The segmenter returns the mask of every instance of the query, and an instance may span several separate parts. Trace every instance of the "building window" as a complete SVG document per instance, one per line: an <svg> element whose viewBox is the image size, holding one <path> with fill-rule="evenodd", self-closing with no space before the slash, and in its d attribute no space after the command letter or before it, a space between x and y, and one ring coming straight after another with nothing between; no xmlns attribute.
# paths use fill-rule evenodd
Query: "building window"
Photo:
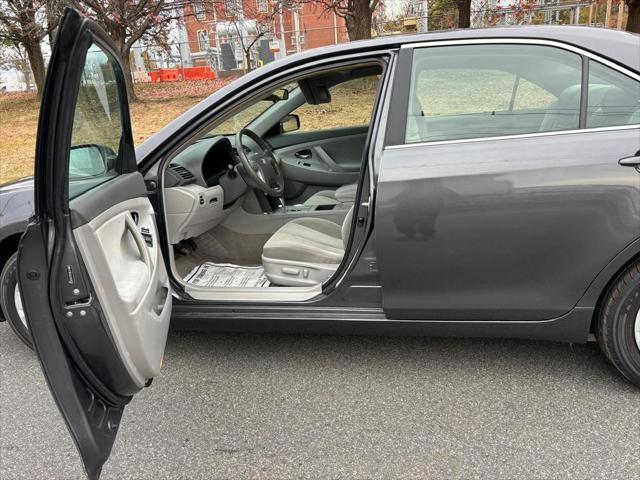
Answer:
<svg viewBox="0 0 640 480"><path fill-rule="evenodd" d="M298 35L300 46L304 46L306 42L306 39L304 34L298 34ZM295 46L297 42L296 41L296 36L294 33L291 37L291 44Z"/></svg>
<svg viewBox="0 0 640 480"><path fill-rule="evenodd" d="M226 15L231 17L236 16L242 13L242 7L241 0L224 0L225 11Z"/></svg>
<svg viewBox="0 0 640 480"><path fill-rule="evenodd" d="M206 16L203 1L201 0L192 0L192 5L193 11L197 20L201 21L205 19Z"/></svg>
<svg viewBox="0 0 640 480"><path fill-rule="evenodd" d="M257 2L258 12L263 13L267 13L268 11L268 0L257 0Z"/></svg>
<svg viewBox="0 0 640 480"><path fill-rule="evenodd" d="M207 30L199 30L197 33L198 39L199 51L208 51L210 47L210 43L209 34Z"/></svg>
<svg viewBox="0 0 640 480"><path fill-rule="evenodd" d="M304 33L301 33L297 35L300 40L300 45L302 48L307 41L307 39L305 37ZM292 36L291 34L291 43L292 45L296 45L296 37L295 32Z"/></svg>

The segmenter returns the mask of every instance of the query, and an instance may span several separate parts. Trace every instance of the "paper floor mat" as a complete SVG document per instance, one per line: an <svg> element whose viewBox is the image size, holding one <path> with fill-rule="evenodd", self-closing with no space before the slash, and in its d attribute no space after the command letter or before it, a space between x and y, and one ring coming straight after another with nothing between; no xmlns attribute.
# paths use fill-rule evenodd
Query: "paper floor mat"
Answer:
<svg viewBox="0 0 640 480"><path fill-rule="evenodd" d="M242 266L226 263L221 263L205 262L192 270L184 279L189 284L200 287L267 287L271 284L265 275L263 266Z"/></svg>

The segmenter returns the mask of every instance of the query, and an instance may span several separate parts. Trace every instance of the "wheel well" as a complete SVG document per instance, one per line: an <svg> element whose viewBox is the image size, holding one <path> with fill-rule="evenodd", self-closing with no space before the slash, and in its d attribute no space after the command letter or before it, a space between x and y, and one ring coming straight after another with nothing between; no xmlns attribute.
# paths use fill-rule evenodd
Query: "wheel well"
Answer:
<svg viewBox="0 0 640 480"><path fill-rule="evenodd" d="M19 243L22 233L17 233L0 240L0 274L8 260L18 249ZM5 321L4 317L1 306L0 309L0 321Z"/></svg>
<svg viewBox="0 0 640 480"><path fill-rule="evenodd" d="M618 279L622 273L631 265L636 262L640 261L640 252L635 255L618 269L615 273L609 280L603 289L598 298L591 323L590 332L596 334L596 328L600 310L605 298L611 287Z"/></svg>
<svg viewBox="0 0 640 480"><path fill-rule="evenodd" d="M18 233L9 236L4 239L0 240L0 272L1 272L9 258L18 250L19 243L22 233Z"/></svg>

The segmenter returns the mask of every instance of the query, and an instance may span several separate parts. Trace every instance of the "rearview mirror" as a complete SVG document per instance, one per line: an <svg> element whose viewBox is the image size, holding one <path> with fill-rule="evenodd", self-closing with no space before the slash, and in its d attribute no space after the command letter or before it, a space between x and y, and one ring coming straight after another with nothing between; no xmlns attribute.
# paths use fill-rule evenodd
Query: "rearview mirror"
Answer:
<svg viewBox="0 0 640 480"><path fill-rule="evenodd" d="M113 167L116 155L110 148L94 144L85 144L81 145L72 146L70 150L69 167L69 178L95 177L102 176Z"/></svg>
<svg viewBox="0 0 640 480"><path fill-rule="evenodd" d="M280 123L280 127L281 133L286 133L295 131L300 129L300 119L298 115L293 114L289 114L282 119Z"/></svg>
<svg viewBox="0 0 640 480"><path fill-rule="evenodd" d="M289 91L285 88L281 88L271 93L265 100L268 100L273 102L274 104L280 101L287 100L289 97Z"/></svg>
<svg viewBox="0 0 640 480"><path fill-rule="evenodd" d="M287 88L280 88L282 89L278 89L275 93L281 100L287 100L289 97L289 92Z"/></svg>

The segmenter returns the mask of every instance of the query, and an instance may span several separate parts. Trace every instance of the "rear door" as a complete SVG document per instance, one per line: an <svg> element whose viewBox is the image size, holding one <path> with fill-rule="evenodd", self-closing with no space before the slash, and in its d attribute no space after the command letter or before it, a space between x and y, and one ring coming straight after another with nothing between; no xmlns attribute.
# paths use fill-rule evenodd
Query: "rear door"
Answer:
<svg viewBox="0 0 640 480"><path fill-rule="evenodd" d="M395 85L410 85L409 89L396 88L379 180L376 204L376 238L385 311L389 317L448 320L543 320L558 317L573 309L597 274L621 251L640 236L640 177L634 167L619 165L620 158L633 156L640 148L640 90L637 73L551 42L479 40L428 44L402 50Z"/></svg>
<svg viewBox="0 0 640 480"><path fill-rule="evenodd" d="M115 49L105 34L93 23L69 8L64 14L50 62L41 108L37 142L35 184L35 214L22 240L19 253L19 285L35 347L51 392L79 451L89 478L97 479L115 440L125 405L160 372L171 311L170 287L159 245L154 212L147 196L144 181L136 166L123 68Z"/></svg>

